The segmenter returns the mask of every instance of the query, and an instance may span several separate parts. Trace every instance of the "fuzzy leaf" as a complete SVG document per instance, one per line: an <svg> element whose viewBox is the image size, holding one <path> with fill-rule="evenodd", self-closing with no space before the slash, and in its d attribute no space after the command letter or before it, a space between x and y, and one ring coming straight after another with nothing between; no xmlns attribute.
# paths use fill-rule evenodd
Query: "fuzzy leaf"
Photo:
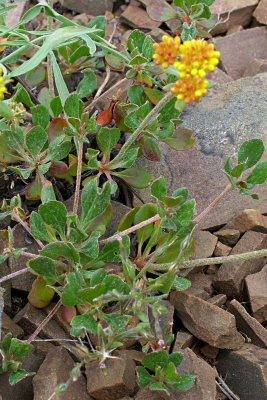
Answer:
<svg viewBox="0 0 267 400"><path fill-rule="evenodd" d="M50 115L48 110L45 106L41 105L38 105L31 108L32 118L32 122L34 126L38 125L45 129L47 128L50 122Z"/></svg>
<svg viewBox="0 0 267 400"><path fill-rule="evenodd" d="M262 141L263 140L256 139L252 139L252 140L244 142L240 147L238 154L238 164L245 163L248 169L249 168L250 168L256 164L261 158L264 152L264 145Z"/></svg>
<svg viewBox="0 0 267 400"><path fill-rule="evenodd" d="M136 368L137 372L139 386L142 388L144 388L147 386L151 383L153 379L152 377L148 372L143 366L139 366Z"/></svg>
<svg viewBox="0 0 267 400"><path fill-rule="evenodd" d="M112 172L112 174L121 178L122 179L131 186L132 186L139 189L145 188L150 185L149 184L152 178L150 173L144 169L140 168L131 168L118 172Z"/></svg>
<svg viewBox="0 0 267 400"><path fill-rule="evenodd" d="M55 263L54 261L47 257L37 257L39 258L29 260L27 264L35 273L44 277L49 280L50 279L55 280L57 279L57 275Z"/></svg>
<svg viewBox="0 0 267 400"><path fill-rule="evenodd" d="M26 134L26 145L28 149L32 156L36 158L38 156L39 156L48 140L48 136L45 130L41 126L37 126L33 128Z"/></svg>
<svg viewBox="0 0 267 400"><path fill-rule="evenodd" d="M87 97L91 96L96 89L97 85L97 81L95 73L91 70L90 69L83 71L83 73L84 76L82 80L78 85L77 90L77 95L81 98Z"/></svg>
<svg viewBox="0 0 267 400"><path fill-rule="evenodd" d="M67 219L67 212L66 208L64 204L57 201L51 201L41 205L39 208L39 213L42 218L47 225L49 225L63 236Z"/></svg>
<svg viewBox="0 0 267 400"><path fill-rule="evenodd" d="M267 178L267 160L256 165L255 167L251 173L246 180L247 183L255 185L258 184L264 184Z"/></svg>

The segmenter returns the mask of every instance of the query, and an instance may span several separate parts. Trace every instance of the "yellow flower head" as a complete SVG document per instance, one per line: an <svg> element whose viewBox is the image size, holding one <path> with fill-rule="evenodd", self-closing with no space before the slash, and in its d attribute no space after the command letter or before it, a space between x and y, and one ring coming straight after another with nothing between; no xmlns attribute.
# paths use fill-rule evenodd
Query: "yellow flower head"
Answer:
<svg viewBox="0 0 267 400"><path fill-rule="evenodd" d="M207 93L208 81L204 79L207 73L214 71L219 62L220 52L214 50L214 44L210 44L205 41L198 40L186 41L181 45L179 36L174 39L168 36L163 36L163 41L159 44L154 44L155 53L153 57L157 65L161 65L165 68L172 64L179 72L179 79L171 90L175 95L176 93L178 101L184 101L188 104L192 102L197 102L201 97Z"/></svg>
<svg viewBox="0 0 267 400"><path fill-rule="evenodd" d="M162 42L160 43L154 43L153 48L154 46L155 53L153 56L154 61L158 65L162 65L164 69L169 67L169 65L173 65L177 58L179 54L180 43L180 38L178 37L172 38L171 36L165 35L162 38Z"/></svg>
<svg viewBox="0 0 267 400"><path fill-rule="evenodd" d="M0 100L3 100L4 98L4 94L7 90L5 86L5 82L3 77L2 76L3 72L1 68L0 69Z"/></svg>

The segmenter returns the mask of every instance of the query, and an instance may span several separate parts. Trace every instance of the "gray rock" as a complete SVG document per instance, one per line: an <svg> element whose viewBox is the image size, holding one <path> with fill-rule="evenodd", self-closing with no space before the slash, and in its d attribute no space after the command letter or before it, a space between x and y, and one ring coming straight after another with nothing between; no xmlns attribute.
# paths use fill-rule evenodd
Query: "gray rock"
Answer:
<svg viewBox="0 0 267 400"><path fill-rule="evenodd" d="M219 357L217 367L218 370L221 375L226 378L226 382L236 395L240 396L240 399L245 400L267 400L267 350L256 346L252 344L250 344L239 350L230 352L222 352Z"/></svg>
<svg viewBox="0 0 267 400"><path fill-rule="evenodd" d="M182 116L185 127L193 129L198 142L195 148L182 152L177 152L171 149L166 150L165 162L168 164L170 176L170 191L180 187L187 187L191 197L196 199L198 212L204 209L219 195L228 183L223 167L226 159L235 154L237 150L244 141L254 138L262 139L267 145L267 115L265 111L267 106L267 73L231 82L227 84L216 86L199 104L188 107ZM232 191L204 218L200 225L203 230L212 227L219 227L227 222L240 211L246 208L254 208L263 212L267 212L267 204L265 200L267 196L267 187L263 185L255 189L260 195L260 201L251 200L248 196L240 196L238 192Z"/></svg>
<svg viewBox="0 0 267 400"><path fill-rule="evenodd" d="M65 7L69 9L79 13L83 13L91 15L96 15L94 16L105 14L106 11L111 11L113 10L113 6L114 0L81 0L77 1L73 0L60 0L60 1L64 6Z"/></svg>
<svg viewBox="0 0 267 400"><path fill-rule="evenodd" d="M267 323L267 270L265 267L263 270L257 273L247 276L245 280L247 290L251 308L252 314L259 322L263 323Z"/></svg>
<svg viewBox="0 0 267 400"><path fill-rule="evenodd" d="M257 74L267 72L267 60L266 58L264 59L255 59L250 62L244 72L243 76L253 76Z"/></svg>
<svg viewBox="0 0 267 400"><path fill-rule="evenodd" d="M260 0L260 1L253 15L259 23L267 25L267 0Z"/></svg>

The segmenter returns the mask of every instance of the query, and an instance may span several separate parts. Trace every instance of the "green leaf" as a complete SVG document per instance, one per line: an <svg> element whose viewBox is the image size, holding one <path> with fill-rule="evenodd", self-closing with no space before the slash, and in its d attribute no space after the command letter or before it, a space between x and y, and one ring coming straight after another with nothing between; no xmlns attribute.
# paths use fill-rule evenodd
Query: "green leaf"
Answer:
<svg viewBox="0 0 267 400"><path fill-rule="evenodd" d="M119 293L124 294L128 294L130 293L130 289L127 284L120 279L117 275L109 275L104 278L103 283L105 285L105 289L106 293L107 293L114 290Z"/></svg>
<svg viewBox="0 0 267 400"><path fill-rule="evenodd" d="M143 205L137 212L134 218L134 224L138 224L156 215L157 213L157 209L156 205L147 203L149 204L147 204ZM136 233L138 241L138 246L141 248L144 242L148 240L151 236L154 229L154 224L150 224L145 226L137 230Z"/></svg>
<svg viewBox="0 0 267 400"><path fill-rule="evenodd" d="M105 293L106 289L105 285L102 283L92 287L80 290L79 291L79 298L83 300L84 302L88 302L90 303L94 301L94 299L98 298Z"/></svg>
<svg viewBox="0 0 267 400"><path fill-rule="evenodd" d="M154 372L158 367L163 368L165 367L168 362L169 356L168 358L168 354L164 351L158 351L156 352L151 353L147 355L146 355L142 363L144 367Z"/></svg>
<svg viewBox="0 0 267 400"><path fill-rule="evenodd" d="M140 388L144 388L149 385L152 381L153 379L151 375L148 372L143 366L139 366L136 368L137 372L138 381Z"/></svg>
<svg viewBox="0 0 267 400"><path fill-rule="evenodd" d="M44 147L47 142L48 138L47 132L40 126L35 126L28 132L27 132L25 140L26 141L26 145L29 151L34 158L38 157L42 151ZM42 107L44 106L39 106Z"/></svg>
<svg viewBox="0 0 267 400"><path fill-rule="evenodd" d="M173 289L175 289L177 291L183 291L191 287L191 281L185 278L179 277L177 275L173 283Z"/></svg>
<svg viewBox="0 0 267 400"><path fill-rule="evenodd" d="M97 134L96 138L99 149L103 152L105 157L109 157L110 153L113 148L118 142L120 138L121 133L119 129L115 128L101 128L99 132Z"/></svg>
<svg viewBox="0 0 267 400"><path fill-rule="evenodd" d="M171 383L174 388L175 389L181 391L186 391L190 390L193 386L195 381L195 376L189 375L181 376L183 375L178 375L175 381L172 381Z"/></svg>
<svg viewBox="0 0 267 400"><path fill-rule="evenodd" d="M154 382L156 383L152 383L149 385L149 389L153 391L161 391L165 392L169 397L170 395L170 393L167 386L163 383L159 382Z"/></svg>
<svg viewBox="0 0 267 400"><path fill-rule="evenodd" d="M192 138L192 133L193 133L191 129L183 128L177 128L172 136L162 139L161 140L168 145L178 151L189 149L193 147L196 143L196 140Z"/></svg>
<svg viewBox="0 0 267 400"><path fill-rule="evenodd" d="M68 27L60 28L56 29L53 33L46 38L43 44L37 52L27 61L22 64L11 72L9 76L14 77L22 75L36 68L47 56L51 52L59 47L64 43L74 38L78 38L85 34L95 33L95 29L91 29L86 27L78 26L66 26Z"/></svg>
<svg viewBox="0 0 267 400"><path fill-rule="evenodd" d="M264 152L264 145L262 141L263 140L256 139L252 139L252 140L244 142L240 147L238 154L238 164L246 163L247 168L250 168L256 164L261 158Z"/></svg>
<svg viewBox="0 0 267 400"><path fill-rule="evenodd" d="M44 129L48 129L47 128L50 122L50 115L48 110L45 106L41 105L37 105L33 107L31 107L32 118L32 122L34 126L39 125Z"/></svg>
<svg viewBox="0 0 267 400"><path fill-rule="evenodd" d="M63 108L60 97L58 95L51 100L50 107L53 113L53 117L56 118L62 113L63 109ZM68 97L67 95L66 99ZM65 98L64 102L66 100Z"/></svg>
<svg viewBox="0 0 267 400"><path fill-rule="evenodd" d="M15 94L12 98L12 100L17 102L18 103L22 103L28 107L30 108L30 107L34 106L34 103L32 101L30 96L24 87L19 83L16 88L17 89Z"/></svg>
<svg viewBox="0 0 267 400"><path fill-rule="evenodd" d="M144 136L141 141L142 145L142 150L143 154L147 159L151 161L158 162L161 160L161 151L155 139L146 137Z"/></svg>
<svg viewBox="0 0 267 400"><path fill-rule="evenodd" d="M78 279L77 274L74 272L68 274L67 279L67 284L63 292L62 297L62 304L66 306L74 306L83 304L83 300L80 298L78 294L81 288L81 283Z"/></svg>
<svg viewBox="0 0 267 400"><path fill-rule="evenodd" d="M108 65L113 69L111 70L119 71L123 71L125 67L125 60L118 56L119 55L113 54L108 54L105 56L105 60Z"/></svg>
<svg viewBox="0 0 267 400"><path fill-rule="evenodd" d="M181 363L183 360L183 354L179 352L174 352L170 354L169 355L169 362L171 362L176 366L174 367L178 367Z"/></svg>
<svg viewBox="0 0 267 400"><path fill-rule="evenodd" d="M87 27L90 28L94 28L98 29L98 33L97 31L98 36L102 37L103 38L105 37L106 25L106 17L104 16L97 16L93 18L92 18L88 24Z"/></svg>
<svg viewBox="0 0 267 400"><path fill-rule="evenodd" d="M88 183L85 187L82 192L82 197L81 201L82 205L82 211L80 219L83 229L87 230L93 222L95 218L105 211L110 204L111 188L109 183L107 182L103 185L102 189L97 187L97 183L95 179Z"/></svg>
<svg viewBox="0 0 267 400"><path fill-rule="evenodd" d="M183 24L183 30L181 36L182 41L189 41L195 39L196 35L197 35L197 31L195 23L192 22L190 25L185 22Z"/></svg>
<svg viewBox="0 0 267 400"><path fill-rule="evenodd" d="M97 81L95 73L91 70L90 69L83 71L83 73L84 76L82 80L78 85L77 90L77 95L81 98L87 97L91 96L96 89L97 85Z"/></svg>
<svg viewBox="0 0 267 400"><path fill-rule="evenodd" d="M246 180L247 183L255 185L258 184L264 184L267 178L267 160L256 165L255 167L251 173Z"/></svg>
<svg viewBox="0 0 267 400"><path fill-rule="evenodd" d="M128 39L127 45L130 52L137 48L141 54L142 52L143 44L146 36L144 33L138 30L133 30Z"/></svg>
<svg viewBox="0 0 267 400"><path fill-rule="evenodd" d="M155 105L164 97L164 93L163 92L156 89L150 88L144 88L144 93L150 102Z"/></svg>
<svg viewBox="0 0 267 400"><path fill-rule="evenodd" d="M71 243L61 242L54 242L56 243L51 243L46 246L40 251L40 255L43 256L50 258L54 260L64 260L70 261L70 260L75 263L79 263L79 255L77 251Z"/></svg>
<svg viewBox="0 0 267 400"><path fill-rule="evenodd" d="M119 244L117 240L114 241L109 243L105 245L101 252L99 256L99 260L102 260L106 262L121 262L120 252L120 248ZM124 236L122 241L126 257L129 257L130 251L130 240L128 236Z"/></svg>
<svg viewBox="0 0 267 400"><path fill-rule="evenodd" d="M61 236L64 236L64 232L67 219L67 212L66 208L64 204L57 201L50 201L50 202L43 204L39 207L39 213L42 218L47 225L49 225L58 232L59 232Z"/></svg>
<svg viewBox="0 0 267 400"><path fill-rule="evenodd" d="M151 188L151 195L161 201L163 201L165 197L167 194L167 186L165 178L162 176L160 177L152 183Z"/></svg>
<svg viewBox="0 0 267 400"><path fill-rule="evenodd" d="M65 158L69 155L72 145L72 143L70 139L64 134L63 135L57 136L49 145L48 152L48 156L49 160L56 161L57 161L61 160Z"/></svg>
<svg viewBox="0 0 267 400"><path fill-rule="evenodd" d="M159 291L164 294L168 294L173 286L177 272L177 271L174 267L167 272L155 279L149 279L149 284L157 291Z"/></svg>
<svg viewBox="0 0 267 400"><path fill-rule="evenodd" d="M145 103L146 103L146 97L144 94L144 88L141 86L137 86L131 85L128 90L128 98L131 103L141 106Z"/></svg>
<svg viewBox="0 0 267 400"><path fill-rule="evenodd" d="M29 260L27 264L35 273L44 277L48 280L50 279L55 280L57 279L57 275L55 262L49 258L47 257L40 257L42 256L38 257L39 258Z"/></svg>
<svg viewBox="0 0 267 400"><path fill-rule="evenodd" d="M96 335L97 333L97 324L95 320L92 315L84 314L83 315L75 316L71 321L71 325L73 328L81 330L81 332L86 331L88 331Z"/></svg>
<svg viewBox="0 0 267 400"><path fill-rule="evenodd" d="M14 338L12 338L10 347L10 351L14 360L19 361L21 360L29 355L33 348L34 347L30 344L23 342L18 339Z"/></svg>
<svg viewBox="0 0 267 400"><path fill-rule="evenodd" d="M31 214L30 219L30 226L33 236L36 240L40 240L48 242L50 241L50 238L47 232L44 221L40 215L36 212L34 210Z"/></svg>
<svg viewBox="0 0 267 400"><path fill-rule="evenodd" d="M142 48L142 54L149 60L151 60L153 55L155 51L153 47L153 43L154 43L150 35L147 34L144 41Z"/></svg>
<svg viewBox="0 0 267 400"><path fill-rule="evenodd" d="M131 186L132 186L139 189L145 188L150 185L149 184L151 180L152 177L150 173L144 169L140 168L131 168L118 172L112 172L112 174L118 177L119 177Z"/></svg>
<svg viewBox="0 0 267 400"><path fill-rule="evenodd" d="M12 109L8 106L9 105L1 100L0 101L0 117L2 117L6 119L7 120L12 120L13 118L13 113Z"/></svg>
<svg viewBox="0 0 267 400"><path fill-rule="evenodd" d="M35 375L35 372L29 372L25 370L19 370L15 372L11 372L9 376L9 384L12 386L16 384L25 378L29 376L31 376Z"/></svg>
<svg viewBox="0 0 267 400"><path fill-rule="evenodd" d="M53 70L54 74L55 82L61 102L62 106L64 104L66 100L69 96L69 92L58 64L55 56L53 52L51 52L50 55L52 62L53 66ZM51 103L52 99L50 102Z"/></svg>
<svg viewBox="0 0 267 400"><path fill-rule="evenodd" d="M71 117L80 119L82 114L83 103L79 96L76 94L71 94L67 99L64 105L64 109L68 116Z"/></svg>
<svg viewBox="0 0 267 400"><path fill-rule="evenodd" d="M53 200L56 200L56 196L54 190L52 182L49 181L45 179L45 181L43 181L41 192L41 200L42 204L46 203Z"/></svg>

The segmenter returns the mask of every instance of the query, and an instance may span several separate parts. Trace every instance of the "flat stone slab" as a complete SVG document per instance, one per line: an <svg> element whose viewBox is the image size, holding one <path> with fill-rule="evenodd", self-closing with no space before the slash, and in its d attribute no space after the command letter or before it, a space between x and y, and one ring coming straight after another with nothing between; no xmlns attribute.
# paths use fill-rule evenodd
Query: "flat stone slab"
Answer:
<svg viewBox="0 0 267 400"><path fill-rule="evenodd" d="M219 195L229 182L224 172L224 164L227 158L233 156L244 141L256 138L262 139L266 147L267 141L267 72L253 77L247 77L221 85L217 85L199 104L188 107L181 117L184 122L183 126L193 129L198 143L193 149L179 152L168 148L164 155L164 165L168 165L170 178L170 192L180 187L187 187L191 197L196 199L198 212L202 211L209 205L211 201ZM260 200L256 201L247 196L241 196L236 190L229 193L205 218L200 225L202 229L223 225L245 208L254 208L263 213L267 212L267 189L265 184L254 189L260 196ZM263 158L267 159L267 152Z"/></svg>

